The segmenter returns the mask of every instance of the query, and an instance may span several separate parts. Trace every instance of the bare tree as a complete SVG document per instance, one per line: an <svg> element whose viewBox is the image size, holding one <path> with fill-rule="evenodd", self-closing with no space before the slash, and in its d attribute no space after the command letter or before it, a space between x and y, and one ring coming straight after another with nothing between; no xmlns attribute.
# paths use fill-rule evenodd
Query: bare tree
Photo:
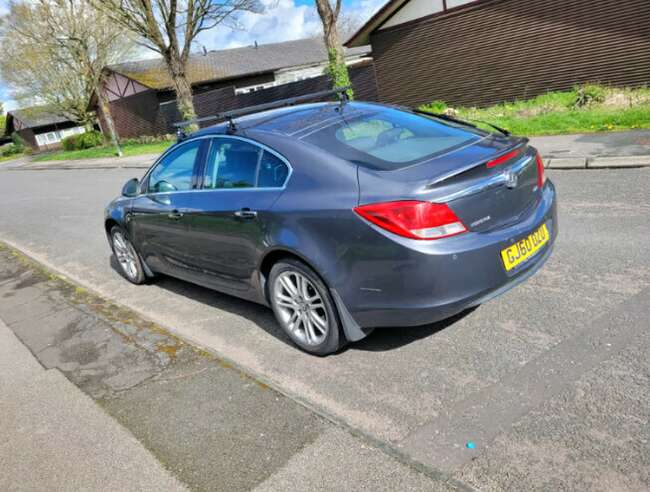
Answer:
<svg viewBox="0 0 650 492"><path fill-rule="evenodd" d="M4 48L0 53L0 75L13 88L14 96L19 100L47 104L52 110L91 129L95 116L89 106L91 97L97 93L109 135L120 155L112 118L108 110L105 96L101 90L103 69L106 65L120 61L131 52L136 45L120 28L111 24L105 15L95 9L85 0L32 0L10 3L9 12L0 25L0 35Z"/></svg>
<svg viewBox="0 0 650 492"><path fill-rule="evenodd" d="M165 63L177 97L178 108L183 118L189 120L196 117L192 99L191 82L188 76L188 61L193 42L200 33L225 23L231 26L236 25L237 13L244 11L262 12L262 4L257 0L91 0L96 7L104 12L115 22L136 35L142 40L144 45L160 54Z"/></svg>
<svg viewBox="0 0 650 492"><path fill-rule="evenodd" d="M333 5L330 0L316 0L316 7L319 15L322 22L324 39L328 54L329 63L327 71L332 79L335 88L350 86L351 84L345 60L344 52L341 44L338 29L338 23L341 12L342 0L335 0ZM352 96L352 90L350 89L347 95Z"/></svg>

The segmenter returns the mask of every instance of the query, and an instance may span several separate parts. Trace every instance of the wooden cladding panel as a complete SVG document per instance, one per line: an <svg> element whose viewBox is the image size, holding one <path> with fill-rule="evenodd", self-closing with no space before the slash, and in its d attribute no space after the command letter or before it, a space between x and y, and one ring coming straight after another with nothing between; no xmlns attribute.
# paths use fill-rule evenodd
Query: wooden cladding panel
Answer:
<svg viewBox="0 0 650 492"><path fill-rule="evenodd" d="M440 99L455 105L485 105L534 96L548 91L568 89L577 83L594 82L619 86L638 86L650 83L650 0L485 0L454 11L417 20L373 33L371 39L380 101L414 106Z"/></svg>

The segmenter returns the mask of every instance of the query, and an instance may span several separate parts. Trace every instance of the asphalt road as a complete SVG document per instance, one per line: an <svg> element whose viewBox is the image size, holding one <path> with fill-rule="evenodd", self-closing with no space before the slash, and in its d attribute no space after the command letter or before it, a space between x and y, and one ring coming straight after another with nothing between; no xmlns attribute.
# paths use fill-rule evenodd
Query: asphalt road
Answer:
<svg viewBox="0 0 650 492"><path fill-rule="evenodd" d="M141 313L187 339L237 364L287 395L377 443L432 470L448 473L481 490L540 488L647 490L650 486L650 332L648 328L650 316L650 169L548 171L559 191L560 234L554 254L543 270L527 283L453 321L419 328L379 330L337 355L319 359L302 354L287 342L267 309L166 277L151 285L138 287L128 284L112 268L101 222L103 206L137 170L0 171L0 237L82 284ZM466 448L467 441L474 441L475 449Z"/></svg>

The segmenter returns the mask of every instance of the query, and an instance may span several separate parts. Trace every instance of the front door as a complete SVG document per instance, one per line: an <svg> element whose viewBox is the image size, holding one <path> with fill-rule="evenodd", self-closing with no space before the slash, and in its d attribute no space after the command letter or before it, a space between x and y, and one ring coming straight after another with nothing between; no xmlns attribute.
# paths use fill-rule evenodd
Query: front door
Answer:
<svg viewBox="0 0 650 492"><path fill-rule="evenodd" d="M201 197L200 211L193 215L190 227L190 236L194 256L204 278L203 283L218 289L245 296L248 291L260 256L264 248L264 240L269 210L283 191L291 169L286 161L272 150L245 139L223 136L212 139L205 166L200 191L196 193Z"/></svg>
<svg viewBox="0 0 650 492"><path fill-rule="evenodd" d="M184 278L188 278L194 268L191 255L188 249L188 234L193 202L197 184L196 176L202 148L207 147L208 139L189 141L179 146L164 156L151 170L143 183L144 193L134 199L129 218L129 228L133 242L147 264L152 270Z"/></svg>

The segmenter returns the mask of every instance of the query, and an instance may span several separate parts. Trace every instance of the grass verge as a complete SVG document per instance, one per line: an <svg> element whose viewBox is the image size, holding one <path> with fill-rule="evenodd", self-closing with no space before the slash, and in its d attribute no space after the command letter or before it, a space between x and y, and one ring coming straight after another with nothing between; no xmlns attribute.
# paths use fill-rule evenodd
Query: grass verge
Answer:
<svg viewBox="0 0 650 492"><path fill-rule="evenodd" d="M461 119L486 121L506 129L517 135L531 136L628 130L650 128L650 88L624 89L590 84L576 87L572 91L550 92L525 101L508 102L484 108L468 107L452 108L442 101L435 101L430 104L422 106L421 109L436 112L444 112Z"/></svg>
<svg viewBox="0 0 650 492"><path fill-rule="evenodd" d="M0 163L4 163L10 161L24 157L24 154L12 154L14 155L0 156Z"/></svg>
<svg viewBox="0 0 650 492"><path fill-rule="evenodd" d="M54 160L69 160L88 159L108 157L115 157L115 149L111 146L102 146L93 148L80 150L66 151L62 150L50 153L42 154L34 156L32 160L36 162ZM161 153L169 147L173 142L171 141L162 141L150 143L127 143L121 146L124 156L132 156L152 153Z"/></svg>

